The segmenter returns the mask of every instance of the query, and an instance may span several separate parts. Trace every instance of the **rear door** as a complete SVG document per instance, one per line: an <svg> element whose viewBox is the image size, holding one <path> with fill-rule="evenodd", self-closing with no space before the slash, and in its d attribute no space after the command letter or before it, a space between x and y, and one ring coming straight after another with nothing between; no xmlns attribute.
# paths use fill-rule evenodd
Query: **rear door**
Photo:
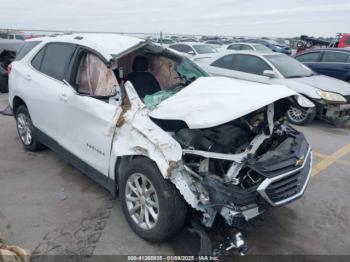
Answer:
<svg viewBox="0 0 350 262"><path fill-rule="evenodd" d="M209 65L208 70L213 76L222 76L231 77L238 78L234 76L234 72L232 71L233 65L233 59L234 55L232 54L228 55L226 55L214 61ZM205 64L202 68L206 68Z"/></svg>
<svg viewBox="0 0 350 262"><path fill-rule="evenodd" d="M271 79L263 75L264 70L273 70L264 60L259 57L253 55L241 54L235 54L233 58L233 64L232 68L233 76L241 79L251 81L268 84L271 82Z"/></svg>
<svg viewBox="0 0 350 262"><path fill-rule="evenodd" d="M59 96L63 98L59 100L60 115L58 119L61 124L59 128L61 134L59 143L72 154L77 157L78 165L82 163L91 167L99 173L108 176L108 171L111 147L117 116L120 112L120 107L117 100L107 97L113 93L105 90L113 87L117 88L118 84L117 80L112 70L108 68L102 58L97 54L80 47L76 53L70 67L70 74L66 81L70 83L61 87ZM90 174L95 172L87 171ZM109 102L114 101L114 103Z"/></svg>
<svg viewBox="0 0 350 262"><path fill-rule="evenodd" d="M59 135L58 126L61 124L57 121L59 116L60 92L61 89L64 85L63 80L67 71L68 65L75 49L75 45L60 43L50 43L41 48L40 50L26 66L32 69L23 71L23 83L20 85L25 87L25 101L27 105L34 125L44 133L55 140Z"/></svg>
<svg viewBox="0 0 350 262"><path fill-rule="evenodd" d="M349 53L337 51L324 51L323 56L322 54L321 60L318 66L318 73L333 77L340 79L344 79L344 78L349 70L349 65L347 62L348 56L349 58Z"/></svg>

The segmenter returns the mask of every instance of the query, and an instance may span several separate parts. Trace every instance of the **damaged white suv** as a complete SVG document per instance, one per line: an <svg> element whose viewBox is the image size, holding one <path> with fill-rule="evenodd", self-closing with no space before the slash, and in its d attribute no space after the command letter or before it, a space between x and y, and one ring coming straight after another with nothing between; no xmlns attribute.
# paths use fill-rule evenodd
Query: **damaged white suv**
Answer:
<svg viewBox="0 0 350 262"><path fill-rule="evenodd" d="M118 192L125 216L132 229L143 238L150 241L162 241L178 231L184 224L188 207L195 209L200 214L203 225L211 227L216 216L222 216L227 225L234 227L238 220L248 221L272 207L280 206L295 200L303 195L309 179L312 165L311 149L303 135L285 123L285 115L290 105L297 106L298 96L294 91L282 86L269 86L221 77L211 77L189 60L175 52L139 39L123 36L103 34L82 34L34 39L26 42L27 54L21 59L12 63L9 78L9 101L16 118L19 136L26 149L35 151L48 146L77 168L106 188L114 195Z"/></svg>

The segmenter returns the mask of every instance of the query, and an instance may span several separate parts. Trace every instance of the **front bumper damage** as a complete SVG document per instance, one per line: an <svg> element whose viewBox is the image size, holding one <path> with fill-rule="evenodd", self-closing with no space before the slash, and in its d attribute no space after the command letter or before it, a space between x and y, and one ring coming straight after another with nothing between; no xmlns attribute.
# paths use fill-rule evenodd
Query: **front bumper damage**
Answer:
<svg viewBox="0 0 350 262"><path fill-rule="evenodd" d="M199 174L184 163L184 168L174 172L171 178L187 202L195 209L202 212L201 223L206 227L212 227L216 217L221 216L227 226L240 230L244 224L271 208L285 205L300 198L304 193L310 178L312 167L312 151L303 134L290 127L283 127L284 131L271 129L271 134L259 134L253 139L248 147L250 151L237 154L226 154L190 149L182 149L185 157L189 155L209 159L213 159L232 162L224 177L211 172L200 166L207 160L202 161L199 168L203 171ZM248 249L247 245L239 231L235 234L225 235L224 240L214 251L222 253L234 248L244 255ZM282 142L274 148L256 156L265 142L280 132L285 134ZM251 179L250 186L243 186L245 179Z"/></svg>
<svg viewBox="0 0 350 262"><path fill-rule="evenodd" d="M204 203L204 207L211 207L222 215L230 226L235 226L236 219L242 219L248 221L262 213L271 207L281 206L289 203L301 197L304 193L310 177L312 164L312 154L310 146L306 141L303 135L299 133L290 143L292 147L292 153L288 155L282 154L277 155L275 151L266 153L259 161L252 160L248 160L247 167L249 168L249 172L258 174L262 178L260 183L247 189L243 189L236 185L224 183L217 176L209 174L203 178L202 184L209 194L206 199L207 206Z"/></svg>
<svg viewBox="0 0 350 262"><path fill-rule="evenodd" d="M319 101L316 104L318 115L320 118L332 124L336 125L340 125L346 122L350 119L350 98L348 95L347 99L347 103L341 104L333 104L327 103L323 101Z"/></svg>

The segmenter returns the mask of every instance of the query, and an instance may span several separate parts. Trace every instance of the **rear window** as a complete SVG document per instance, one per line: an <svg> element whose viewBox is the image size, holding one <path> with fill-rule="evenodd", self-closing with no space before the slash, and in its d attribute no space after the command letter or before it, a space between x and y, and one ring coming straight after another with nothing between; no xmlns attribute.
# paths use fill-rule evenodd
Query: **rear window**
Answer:
<svg viewBox="0 0 350 262"><path fill-rule="evenodd" d="M74 51L76 47L70 44L52 43L52 44L47 45L45 53L41 64L40 71L45 74L50 76L58 80L64 80L66 70Z"/></svg>
<svg viewBox="0 0 350 262"><path fill-rule="evenodd" d="M227 55L213 62L211 65L212 66L225 69L232 69L233 65L233 55Z"/></svg>
<svg viewBox="0 0 350 262"><path fill-rule="evenodd" d="M40 71L42 60L45 53L46 47L45 47L41 49L35 56L31 63L33 67L39 71Z"/></svg>
<svg viewBox="0 0 350 262"><path fill-rule="evenodd" d="M8 34L6 33L0 33L0 38L3 39L8 39Z"/></svg>
<svg viewBox="0 0 350 262"><path fill-rule="evenodd" d="M25 57L28 52L29 52L36 46L41 42L39 41L31 41L29 42L25 42L25 43L17 53L15 60L16 61L20 60Z"/></svg>
<svg viewBox="0 0 350 262"><path fill-rule="evenodd" d="M348 54L347 53L337 52L325 52L322 58L322 62L332 62L341 63L345 63L348 56Z"/></svg>

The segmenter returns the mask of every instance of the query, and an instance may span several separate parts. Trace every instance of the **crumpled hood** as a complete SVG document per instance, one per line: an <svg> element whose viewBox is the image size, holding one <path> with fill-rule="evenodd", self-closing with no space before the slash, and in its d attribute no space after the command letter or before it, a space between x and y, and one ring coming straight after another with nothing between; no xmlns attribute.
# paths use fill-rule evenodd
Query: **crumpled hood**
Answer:
<svg viewBox="0 0 350 262"><path fill-rule="evenodd" d="M292 81L303 83L322 90L327 91L338 93L344 95L350 95L350 84L344 81L340 80L330 77L322 75L314 75L316 76L297 78L292 78L287 80Z"/></svg>
<svg viewBox="0 0 350 262"><path fill-rule="evenodd" d="M156 108L149 113L150 116L157 119L180 120L184 121L191 129L200 128L207 128L223 124L243 116L282 98L297 95L296 92L282 85L268 85L222 77L201 77L174 95L160 103Z"/></svg>

